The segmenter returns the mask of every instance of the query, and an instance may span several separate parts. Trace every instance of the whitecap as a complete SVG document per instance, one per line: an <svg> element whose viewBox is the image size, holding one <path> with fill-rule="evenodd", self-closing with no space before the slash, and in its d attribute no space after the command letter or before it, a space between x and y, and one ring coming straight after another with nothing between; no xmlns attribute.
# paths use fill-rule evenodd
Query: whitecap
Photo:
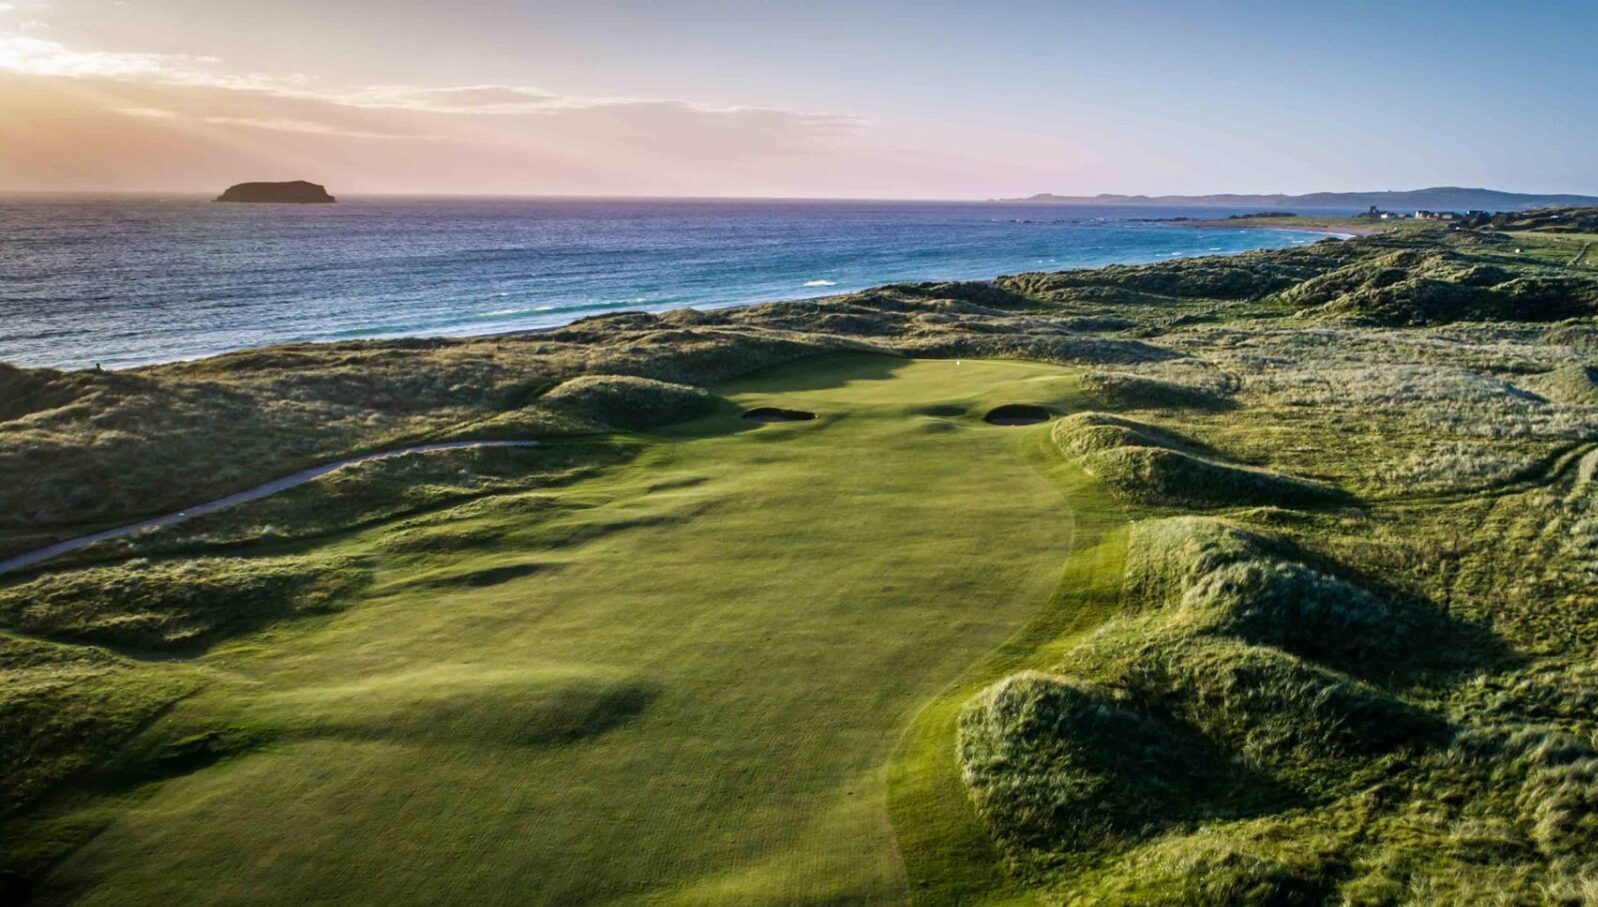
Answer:
<svg viewBox="0 0 1598 907"><path fill-rule="evenodd" d="M837 281L822 279L809 280L804 282L802 286L809 287L819 287L832 286L836 285Z"/></svg>

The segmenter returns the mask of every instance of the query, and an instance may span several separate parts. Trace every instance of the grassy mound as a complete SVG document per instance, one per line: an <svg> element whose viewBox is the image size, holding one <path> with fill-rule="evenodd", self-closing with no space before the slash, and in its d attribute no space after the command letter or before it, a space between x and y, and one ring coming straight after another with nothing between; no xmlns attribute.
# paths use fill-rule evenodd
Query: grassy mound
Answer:
<svg viewBox="0 0 1598 907"><path fill-rule="evenodd" d="M1079 882L1107 902L1252 903L1319 903L1334 867L1312 848L1300 862L1212 830L1333 800L1359 789L1363 778L1444 747L1451 732L1447 720L1338 667L1400 660L1413 646L1437 641L1395 606L1351 583L1284 558L1281 541L1213 519L1181 517L1140 524L1128 549L1126 594L1133 607L1075 646L1065 661L1082 681L1028 671L994 684L968 704L962 719L959 751L971 795L995 839L1021 866L1047 867L1071 854L1118 855ZM1201 880L1189 872L1148 874L1148 859L1155 851L1204 863L1201 854L1236 853L1237 862Z"/></svg>
<svg viewBox="0 0 1598 907"><path fill-rule="evenodd" d="M1084 376L1084 386L1088 393L1108 407L1119 409L1189 409L1214 411L1228 409L1233 405L1230 398L1214 389L1172 381L1123 373L1095 371Z"/></svg>
<svg viewBox="0 0 1598 907"><path fill-rule="evenodd" d="M1281 650L1205 633L1171 633L1140 651L1137 660L1126 666L1120 682L1146 707L1180 720L1259 769L1298 786L1319 787L1345 779L1350 759L1436 741L1444 728L1440 722L1376 688Z"/></svg>
<svg viewBox="0 0 1598 907"><path fill-rule="evenodd" d="M1264 470L1227 464L1177 451L1148 447L1122 447L1093 454L1083 460L1084 468L1126 499L1143 503L1202 507L1221 507L1275 503L1286 504L1318 504L1338 501L1343 496L1332 487Z"/></svg>
<svg viewBox="0 0 1598 907"><path fill-rule="evenodd" d="M574 378L559 385L539 399L542 404L552 409L586 419L605 427L622 430L644 430L687 420L707 412L716 404L716 397L701 388L651 379L617 375L598 375Z"/></svg>
<svg viewBox="0 0 1598 907"><path fill-rule="evenodd" d="M1002 279L999 284L1030 296L1059 300L1071 298L1085 290L1106 289L1172 298L1227 299L1255 299L1290 287L1339 261L1344 250L1334 243L1325 248L1320 247L1289 250L1266 254L1248 253L1233 256L1200 258L1143 265L1111 266L1046 274L1025 274Z"/></svg>
<svg viewBox="0 0 1598 907"><path fill-rule="evenodd" d="M1390 600L1348 580L1293 559L1300 556L1276 539L1214 518L1178 517L1138 523L1129 548L1124 596L1129 611L1168 610L1189 627L1279 649L1359 677L1389 678L1408 669L1443 670L1471 656L1501 657L1502 649L1477 629L1450 619L1424 602Z"/></svg>
<svg viewBox="0 0 1598 907"><path fill-rule="evenodd" d="M0 819L70 777L104 761L161 710L194 687L192 682L95 649L65 646L0 634L0 756L7 770L0 774ZM0 857L0 890L4 890L6 860Z"/></svg>
<svg viewBox="0 0 1598 907"><path fill-rule="evenodd" d="M1123 593L1124 603L1128 610L1159 608L1178 605L1202 577L1226 565L1269 555L1273 549L1272 540L1222 520L1205 517L1172 517L1163 519L1141 521L1136 525L1129 544Z"/></svg>
<svg viewBox="0 0 1598 907"><path fill-rule="evenodd" d="M365 581L365 572L349 560L281 557L277 558L208 558L174 562L129 561L113 566L45 575L0 589L0 620L12 629L53 638L151 650L196 648L286 618L332 611Z"/></svg>
<svg viewBox="0 0 1598 907"><path fill-rule="evenodd" d="M1525 387L1548 399L1559 402L1582 405L1598 405L1598 368L1583 364L1571 364L1554 370L1527 381Z"/></svg>
<svg viewBox="0 0 1598 907"><path fill-rule="evenodd" d="M1446 740L1447 723L1381 690L1284 651L1188 626L1177 619L1153 628L1136 622L1112 624L1072 655L1070 663L1096 679L1089 682L1033 672L1016 674L987 688L967 705L961 717L958 753L973 802L1004 851L1028 866L1046 866L1074 853L1115 852L1174 829L1335 797L1372 765L1405 760Z"/></svg>
<svg viewBox="0 0 1598 907"><path fill-rule="evenodd" d="M1025 671L990 686L969 703L960 716L958 751L966 781L980 812L995 818L995 832L1011 848L1044 853L1063 847L1078 849L1101 847L1181 822L1186 817L1195 791L1214 785L1228 775L1227 765L1201 744L1127 704L1112 691L1056 675Z"/></svg>
<svg viewBox="0 0 1598 907"><path fill-rule="evenodd" d="M1209 622L1217 631L1278 648L1349 671L1394 664L1406 656L1419 633L1418 621L1365 590L1341 579L1323 574L1302 564L1265 559L1252 559L1222 566L1201 577L1183 597L1182 608Z"/></svg>
<svg viewBox="0 0 1598 907"><path fill-rule="evenodd" d="M1508 765L1523 776L1519 802L1521 817L1532 829L1532 838L1545 856L1576 869L1592 871L1598 849L1598 753L1592 745L1570 734L1548 729L1514 734L1498 743L1498 756L1508 756Z"/></svg>
<svg viewBox="0 0 1598 907"><path fill-rule="evenodd" d="M1199 448L1187 439L1154 425L1107 413L1084 412L1070 415L1058 421L1052 430L1054 441L1068 455L1080 457L1124 447L1154 447L1198 452Z"/></svg>
<svg viewBox="0 0 1598 907"><path fill-rule="evenodd" d="M0 362L0 422L22 418L30 414L62 407L92 392L96 383L112 380L110 376L63 372L47 369L24 369Z"/></svg>
<svg viewBox="0 0 1598 907"><path fill-rule="evenodd" d="M1280 823L1226 823L1185 834L1170 834L1131 851L1108 866L1081 879L1078 895L1067 902L1072 907L1130 907L1153 904L1192 907L1316 907L1335 902L1336 881L1348 871L1334 852L1295 841Z"/></svg>
<svg viewBox="0 0 1598 907"><path fill-rule="evenodd" d="M1328 317L1357 319L1387 325L1427 325L1469 320L1547 321L1592 315L1598 308L1598 281L1553 271L1527 272L1482 262L1449 250L1403 249L1377 258L1361 260L1302 283L1281 294L1284 301Z"/></svg>
<svg viewBox="0 0 1598 907"><path fill-rule="evenodd" d="M1126 500L1155 505L1183 505L1202 508L1266 504L1317 504L1341 501L1345 495L1333 486L1255 468L1226 463L1213 456L1201 455L1198 445L1162 429L1125 418L1097 413L1081 413L1060 421L1053 431L1054 439L1064 452L1077 458L1082 467Z"/></svg>

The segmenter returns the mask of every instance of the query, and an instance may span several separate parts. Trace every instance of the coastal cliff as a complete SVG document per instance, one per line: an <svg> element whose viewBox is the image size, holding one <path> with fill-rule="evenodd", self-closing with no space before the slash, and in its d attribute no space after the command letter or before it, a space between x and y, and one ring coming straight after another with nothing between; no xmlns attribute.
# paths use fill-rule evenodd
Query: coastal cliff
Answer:
<svg viewBox="0 0 1598 907"><path fill-rule="evenodd" d="M232 185L213 201L220 202L320 204L333 203L337 200L327 192L324 186L301 180L283 182L250 182Z"/></svg>

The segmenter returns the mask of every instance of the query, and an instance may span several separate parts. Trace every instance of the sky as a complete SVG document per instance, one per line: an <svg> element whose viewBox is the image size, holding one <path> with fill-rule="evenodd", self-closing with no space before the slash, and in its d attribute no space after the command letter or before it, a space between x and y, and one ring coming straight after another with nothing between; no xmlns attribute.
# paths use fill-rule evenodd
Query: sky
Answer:
<svg viewBox="0 0 1598 907"><path fill-rule="evenodd" d="M540 0L0 0L0 191L213 192L241 180L309 179L339 193L918 198L955 199L1054 194L1339 191L1466 185L1518 191L1598 193L1598 6L1589 1L1273 2L835 0Z"/></svg>

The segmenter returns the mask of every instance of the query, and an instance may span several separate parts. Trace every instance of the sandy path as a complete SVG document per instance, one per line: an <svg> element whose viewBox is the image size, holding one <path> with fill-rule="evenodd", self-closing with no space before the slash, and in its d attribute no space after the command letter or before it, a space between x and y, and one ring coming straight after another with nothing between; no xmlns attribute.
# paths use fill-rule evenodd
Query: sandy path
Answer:
<svg viewBox="0 0 1598 907"><path fill-rule="evenodd" d="M309 482L343 467L355 464L411 454L468 448L536 446L539 442L530 440L479 440L440 442L392 449L354 456L316 466L279 478L240 492L174 512L57 543L0 561L0 573L19 569L96 543L166 526L271 495Z"/></svg>

